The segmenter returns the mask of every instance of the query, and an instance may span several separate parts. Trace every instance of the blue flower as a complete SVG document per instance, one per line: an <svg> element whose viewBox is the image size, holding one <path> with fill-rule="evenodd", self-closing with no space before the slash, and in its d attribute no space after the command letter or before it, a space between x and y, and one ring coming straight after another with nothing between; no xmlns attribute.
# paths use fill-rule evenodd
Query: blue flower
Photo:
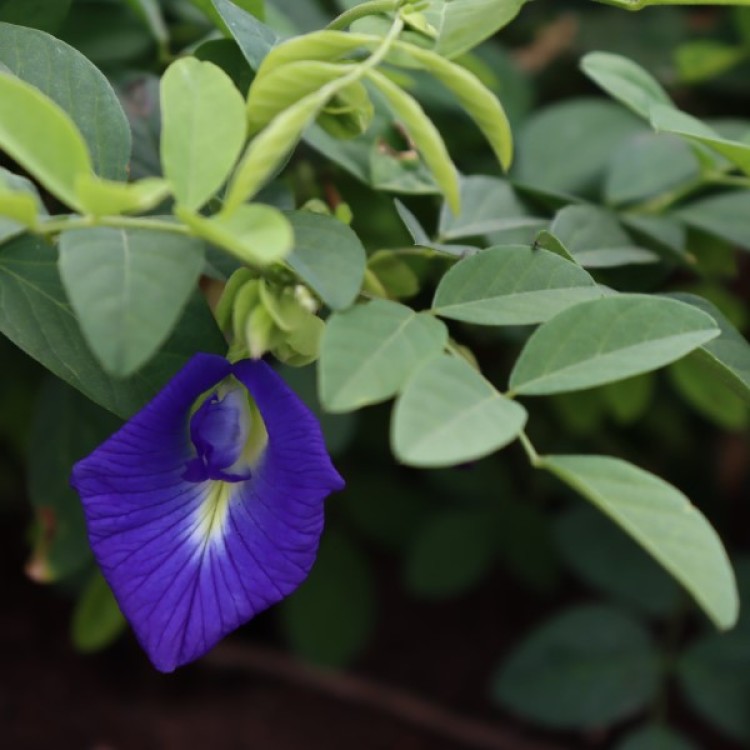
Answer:
<svg viewBox="0 0 750 750"><path fill-rule="evenodd" d="M156 668L166 673L201 656L227 634L296 589L306 577L314 561L323 527L323 501L329 493L344 488L342 479L331 464L316 418L267 364L247 360L232 364L217 355L196 354L154 399L90 455L74 466L71 481L82 498L92 550L123 612Z"/></svg>

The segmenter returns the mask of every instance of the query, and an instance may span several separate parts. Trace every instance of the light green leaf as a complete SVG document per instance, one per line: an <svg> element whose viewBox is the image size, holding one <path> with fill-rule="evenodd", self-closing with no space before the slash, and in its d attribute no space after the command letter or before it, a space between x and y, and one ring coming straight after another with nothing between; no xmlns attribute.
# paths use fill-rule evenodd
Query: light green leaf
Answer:
<svg viewBox="0 0 750 750"><path fill-rule="evenodd" d="M615 215L602 208L584 205L566 206L557 213L550 227L549 231L564 247L569 254L581 265L588 268L604 268L635 264L645 264L658 262L659 258L656 254L642 247L638 247L620 225Z"/></svg>
<svg viewBox="0 0 750 750"><path fill-rule="evenodd" d="M711 316L720 328L720 336L704 344L695 352L695 356L700 357L725 384L731 388L740 397L750 404L750 345L716 306L702 297L683 293L674 293L669 296L694 306Z"/></svg>
<svg viewBox="0 0 750 750"><path fill-rule="evenodd" d="M254 135L281 113L301 99L317 91L324 85L345 75L353 70L353 66L308 60L288 63L274 68L270 71L256 77L249 90L247 102L247 116L250 134Z"/></svg>
<svg viewBox="0 0 750 750"><path fill-rule="evenodd" d="M77 177L90 173L92 169L91 160L85 143L72 120L62 109L32 86L13 76L0 73L0 147L58 198L69 206L77 209L80 205L74 189Z"/></svg>
<svg viewBox="0 0 750 750"><path fill-rule="evenodd" d="M456 595L466 591L479 582L481 578L489 572L498 555L497 534L498 513L492 509L447 509L434 513L420 526L406 551L404 577L406 586L417 595L425 598L440 599Z"/></svg>
<svg viewBox="0 0 750 750"><path fill-rule="evenodd" d="M75 607L71 627L71 634L74 645L80 651L85 653L97 651L107 646L125 630L127 624L107 583L98 570L90 579Z"/></svg>
<svg viewBox="0 0 750 750"><path fill-rule="evenodd" d="M518 181L532 185L536 191L586 193L594 190L605 173L614 152L626 141L639 132L645 132L645 126L629 112L613 102L590 98L568 100L551 105L537 111L526 121L520 131L515 174Z"/></svg>
<svg viewBox="0 0 750 750"><path fill-rule="evenodd" d="M526 0L431 0L422 12L426 20L438 32L434 50L443 57L452 58L470 50L505 26L516 17Z"/></svg>
<svg viewBox="0 0 750 750"><path fill-rule="evenodd" d="M122 425L118 419L57 378L48 375L39 392L32 419L27 460L29 497L43 529L34 550L33 565L36 580L47 582L60 580L78 573L93 561L87 537L85 520L80 499L70 483L71 468L75 462L85 457Z"/></svg>
<svg viewBox="0 0 750 750"><path fill-rule="evenodd" d="M509 656L498 672L493 687L493 697L501 706L537 723L555 729L591 729L612 724L639 712L655 698L659 684L659 658L648 632L641 623L615 608L591 605L572 608L557 616L532 632Z"/></svg>
<svg viewBox="0 0 750 750"><path fill-rule="evenodd" d="M675 59L681 80L690 83L696 83L712 79L730 70L745 59L747 52L741 47L732 45L713 39L701 39L681 44L675 51Z"/></svg>
<svg viewBox="0 0 750 750"><path fill-rule="evenodd" d="M604 456L546 456L539 459L538 467L549 471L589 500L614 521L636 541L682 585L721 630L731 628L737 620L739 607L738 595L733 571L719 537L705 518L681 492L663 480L623 460Z"/></svg>
<svg viewBox="0 0 750 750"><path fill-rule="evenodd" d="M177 201L188 210L197 210L221 187L238 157L244 144L246 132L244 101L229 77L218 66L188 56L177 61L168 68L161 81L162 134L161 139L161 156L164 173L171 185Z"/></svg>
<svg viewBox="0 0 750 750"><path fill-rule="evenodd" d="M56 32L69 12L72 0L0 0L0 22L38 29L50 33Z"/></svg>
<svg viewBox="0 0 750 750"><path fill-rule="evenodd" d="M582 301L602 296L602 292L588 273L578 266L549 251L521 246L493 247L460 261L445 274L438 285L433 303L433 311L440 316L485 325L518 325L543 322L565 309Z"/></svg>
<svg viewBox="0 0 750 750"><path fill-rule="evenodd" d="M333 530L323 536L316 563L310 575L299 590L281 604L279 610L282 627L293 650L309 661L330 666L346 665L366 644L375 623L375 596L369 562L358 547L339 531Z"/></svg>
<svg viewBox="0 0 750 750"><path fill-rule="evenodd" d="M366 76L377 87L387 100L396 118L405 128L440 187L450 207L457 215L460 211L460 195L458 174L440 133L416 100L382 74L370 69Z"/></svg>
<svg viewBox="0 0 750 750"><path fill-rule="evenodd" d="M705 146L724 157L744 172L750 176L750 144L744 142L731 140L724 138L712 128L696 118L670 106L654 106L651 110L651 123L656 131L672 133L678 135Z"/></svg>
<svg viewBox="0 0 750 750"><path fill-rule="evenodd" d="M736 245L745 250L750 250L750 194L750 190L725 192L699 199L686 204L676 212L676 216L689 226L700 229Z"/></svg>
<svg viewBox="0 0 750 750"><path fill-rule="evenodd" d="M81 391L92 400L121 417L128 418L158 392L166 382L197 351L224 354L227 346L204 300L197 294L191 299L180 322L172 335L154 359L144 368L127 380L113 378L106 374L91 352L83 337L59 278L56 250L42 239L24 235L0 247L0 332L52 372Z"/></svg>
<svg viewBox="0 0 750 750"><path fill-rule="evenodd" d="M710 316L688 305L668 299L636 294L623 294L580 303L565 310L540 327L529 339L510 376L510 388L516 394L541 395L579 390L619 380L656 369L679 359L686 354L719 335L719 329Z"/></svg>
<svg viewBox="0 0 750 750"><path fill-rule="evenodd" d="M105 180L91 174L82 174L76 181L76 194L84 212L94 216L103 216L133 212L138 213L149 211L165 200L170 195L170 185L162 178L145 178L136 182L128 183Z"/></svg>
<svg viewBox="0 0 750 750"><path fill-rule="evenodd" d="M78 50L43 32L32 29L0 23L0 64L4 64L17 76L38 89L63 109L73 121L84 138L96 173L105 178L124 180L127 176L127 167L131 152L131 134L127 119L115 93L105 76Z"/></svg>
<svg viewBox="0 0 750 750"><path fill-rule="evenodd" d="M250 13L242 10L233 0L201 0L207 3L211 2L214 8L239 46L253 70L258 70L263 59L277 42L279 38L275 32Z"/></svg>
<svg viewBox="0 0 750 750"><path fill-rule="evenodd" d="M297 275L318 294L324 303L334 310L342 310L353 304L361 288L365 270L366 254L363 245L352 229L333 217L302 211L286 213L294 232L294 249L287 258L287 262Z"/></svg>
<svg viewBox="0 0 750 750"><path fill-rule="evenodd" d="M165 232L138 229L130 230L100 227L62 232L60 239L60 272L63 283L87 341L107 372L119 377L127 377L144 365L155 353L172 331L194 289L204 264L203 243L196 239Z"/></svg>
<svg viewBox="0 0 750 750"><path fill-rule="evenodd" d="M39 216L46 216L47 212L33 183L29 180L0 167L0 244L24 232L27 227L35 227Z"/></svg>
<svg viewBox="0 0 750 750"><path fill-rule="evenodd" d="M439 219L438 234L440 241L451 241L457 239L483 235L498 231L530 226L535 227L547 224L547 220L531 215L527 207L518 197L512 186L504 179L478 175L461 178L460 189L461 213L457 216L452 212L447 204L443 205Z"/></svg>
<svg viewBox="0 0 750 750"><path fill-rule="evenodd" d="M581 64L582 71L610 95L645 119L649 119L651 108L654 104L672 105L670 97L654 77L638 64L622 56L605 52L591 52L583 57Z"/></svg>
<svg viewBox="0 0 750 750"><path fill-rule="evenodd" d="M633 540L595 508L581 504L577 504L562 514L555 524L555 536L563 559L579 579L605 595L644 614L665 618L675 613L682 602L680 589L671 577Z"/></svg>
<svg viewBox="0 0 750 750"><path fill-rule="evenodd" d="M399 460L409 465L423 467L448 466L480 458L502 448L517 438L527 419L526 411L518 404L504 397L465 360L447 355L428 361L409 379L395 407L392 420L391 442L394 453Z"/></svg>
<svg viewBox="0 0 750 750"><path fill-rule="evenodd" d="M376 300L366 304L356 306L345 312L332 315L328 320L321 348L319 368L319 391L321 403L328 412L345 412L385 400L397 394L414 371L424 362L440 353L447 343L447 331L444 325L428 314L416 313L408 307L390 301Z"/></svg>

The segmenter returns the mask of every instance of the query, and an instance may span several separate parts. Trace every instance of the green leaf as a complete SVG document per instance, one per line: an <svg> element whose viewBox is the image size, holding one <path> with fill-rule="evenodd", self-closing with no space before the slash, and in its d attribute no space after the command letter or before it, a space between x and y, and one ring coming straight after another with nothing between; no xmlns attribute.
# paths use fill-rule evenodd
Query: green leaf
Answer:
<svg viewBox="0 0 750 750"><path fill-rule="evenodd" d="M681 139L667 135L644 133L635 137L615 153L610 165L604 188L607 202L616 205L639 201L668 192L697 179L699 175L699 166L691 148Z"/></svg>
<svg viewBox="0 0 750 750"><path fill-rule="evenodd" d="M670 97L654 77L638 64L622 56L605 52L591 52L583 57L581 64L582 71L605 91L644 119L649 119L651 108L654 104L672 105Z"/></svg>
<svg viewBox="0 0 750 750"><path fill-rule="evenodd" d="M462 177L460 184L460 200L462 209L458 217L451 211L447 203L442 206L439 220L438 235L441 241L446 241L483 235L498 231L522 227L546 225L547 220L531 215L528 209L518 197L512 186L505 180L487 176L478 176Z"/></svg>
<svg viewBox="0 0 750 750"><path fill-rule="evenodd" d="M582 301L603 296L602 292L585 270L555 254L542 249L534 250L524 245L492 248L461 260L444 275L438 286L433 303L433 311L440 316L485 325L518 325L543 322L565 309Z"/></svg>
<svg viewBox="0 0 750 750"><path fill-rule="evenodd" d="M117 214L148 211L156 207L168 197L170 192L169 184L161 178L145 178L136 182L128 183L104 180L92 174L83 174L76 181L76 194L85 213L98 217Z"/></svg>
<svg viewBox="0 0 750 750"><path fill-rule="evenodd" d="M635 134L646 131L641 122L626 110L612 102L586 98L569 100L540 109L526 121L520 132L515 175L518 180L540 190L580 193L593 192L604 175L613 153Z"/></svg>
<svg viewBox="0 0 750 750"><path fill-rule="evenodd" d="M177 61L168 68L161 81L161 100L163 127L161 141L161 154L163 169L178 202L188 210L197 210L221 187L240 154L245 141L246 129L244 101L229 77L217 66L188 57Z"/></svg>
<svg viewBox="0 0 750 750"><path fill-rule="evenodd" d="M740 141L731 140L724 138L712 128L696 118L670 106L654 106L651 110L651 124L656 131L671 133L703 145L730 161L746 174L750 175L750 144Z"/></svg>
<svg viewBox="0 0 750 750"><path fill-rule="evenodd" d="M695 354L713 369L714 373L739 396L744 399L746 403L750 403L750 345L716 306L702 297L683 293L674 293L669 296L694 306L709 314L718 325L721 331L720 336L704 344Z"/></svg>
<svg viewBox="0 0 750 750"><path fill-rule="evenodd" d="M204 264L203 244L200 240L171 233L139 229L131 230L97 227L63 232L60 237L60 253L59 264L61 278L86 340L106 371L117 377L127 377L142 367L157 351L172 331L196 285Z"/></svg>
<svg viewBox="0 0 750 750"><path fill-rule="evenodd" d="M27 227L35 227L39 216L47 216L47 211L43 204L36 188L31 181L0 167L0 244L24 232Z"/></svg>
<svg viewBox="0 0 750 750"><path fill-rule="evenodd" d="M127 624L107 583L98 570L91 578L76 605L71 625L71 634L74 645L78 650L85 653L98 651L111 644L125 629Z"/></svg>
<svg viewBox="0 0 750 750"><path fill-rule="evenodd" d="M258 70L263 59L279 39L276 33L250 13L242 10L233 0L210 0L214 8L239 46L253 70Z"/></svg>
<svg viewBox="0 0 750 750"><path fill-rule="evenodd" d="M658 657L648 632L639 622L617 609L603 606L582 606L565 611L535 630L504 662L494 682L493 697L504 708L542 725L557 729L592 729L607 726L636 714L655 698L659 682Z"/></svg>
<svg viewBox="0 0 750 750"><path fill-rule="evenodd" d="M750 633L745 629L738 629L731 633L705 637L692 644L681 658L678 667L678 679L683 692L693 710L724 733L743 743L750 741L750 715L747 710L750 694Z"/></svg>
<svg viewBox="0 0 750 750"><path fill-rule="evenodd" d="M404 575L406 586L417 595L427 598L438 599L454 596L466 591L479 582L490 570L497 557L497 540L496 535L497 513L492 509L447 509L432 514L420 527L406 552Z"/></svg>
<svg viewBox="0 0 750 750"><path fill-rule="evenodd" d="M582 205L566 206L556 214L549 231L564 247L569 254L581 265L588 268L604 268L635 264L645 264L658 262L659 258L655 253L637 246L620 225L615 215L604 209L598 207Z"/></svg>
<svg viewBox="0 0 750 750"><path fill-rule="evenodd" d="M79 208L75 187L76 178L91 172L92 166L87 147L73 122L65 112L33 86L13 76L0 73L0 147L60 200L73 208Z"/></svg>
<svg viewBox="0 0 750 750"><path fill-rule="evenodd" d="M283 260L291 251L294 240L291 226L282 212L271 206L257 203L239 205L231 214L220 213L211 218L178 209L176 213L199 236L231 253L243 262L251 266L266 266Z"/></svg>
<svg viewBox="0 0 750 750"><path fill-rule="evenodd" d="M615 750L697 750L696 746L681 735L666 727L658 725L654 725L644 728L638 729L630 733L620 742L616 745Z"/></svg>
<svg viewBox="0 0 750 750"><path fill-rule="evenodd" d="M87 455L120 426L120 421L111 414L97 406L80 393L56 378L47 377L40 390L32 420L27 463L30 500L42 525L42 533L36 545L33 564L36 579L46 582L60 580L79 572L93 561L87 537L85 521L80 499L70 484L70 474L73 464Z"/></svg>
<svg viewBox="0 0 750 750"><path fill-rule="evenodd" d="M583 302L563 311L543 325L530 337L510 376L510 388L516 394L541 395L579 390L619 380L656 369L679 359L703 344L719 335L719 330L711 317L700 311L673 300L636 294L624 294Z"/></svg>
<svg viewBox="0 0 750 750"><path fill-rule="evenodd" d="M470 50L505 26L516 17L527 0L430 0L426 8L422 12L428 23L436 30L437 34L434 50L443 57L452 58Z"/></svg>
<svg viewBox="0 0 750 750"><path fill-rule="evenodd" d="M91 352L82 335L78 323L68 302L58 272L56 250L41 239L24 236L3 245L0 249L0 331L19 347L55 374L81 391L98 404L124 418L128 418L158 392L169 378L197 351L224 354L227 346L204 301L197 295L191 299L179 324L159 353L147 366L127 380L115 379L106 374Z"/></svg>
<svg viewBox="0 0 750 750"><path fill-rule="evenodd" d="M374 627L375 599L369 561L351 541L339 531L326 532L322 539L316 562L308 579L293 595L282 603L279 609L282 627L293 650L309 661L329 666L342 666L351 661L365 646Z"/></svg>
<svg viewBox="0 0 750 750"><path fill-rule="evenodd" d="M734 244L745 250L750 250L750 212L748 208L750 204L750 190L726 192L708 196L684 205L676 214L685 224L702 230Z"/></svg>
<svg viewBox="0 0 750 750"><path fill-rule="evenodd" d="M400 461L409 465L423 467L448 466L480 458L502 448L517 438L526 423L527 415L523 407L499 394L493 386L465 360L447 355L427 361L408 381L393 411L391 442L394 453Z"/></svg>
<svg viewBox="0 0 750 750"><path fill-rule="evenodd" d="M133 10L144 22L154 38L157 41L163 45L167 44L169 40L169 33L160 7L159 0L125 0Z"/></svg>
<svg viewBox="0 0 750 750"><path fill-rule="evenodd" d="M667 617L676 611L682 600L680 589L669 575L637 544L595 509L579 504L564 512L556 523L555 534L562 557L574 573L583 581L596 590L642 613L658 617Z"/></svg>
<svg viewBox="0 0 750 750"><path fill-rule="evenodd" d="M345 412L385 400L397 394L414 371L424 362L440 353L447 344L447 330L442 323L426 313L416 313L408 307L390 301L376 300L333 315L328 320L321 348L319 368L319 392L321 402L326 410L333 412Z"/></svg>
<svg viewBox="0 0 750 750"><path fill-rule="evenodd" d="M72 0L3 0L0 4L0 22L38 29L53 34L60 26L69 12Z"/></svg>
<svg viewBox="0 0 750 750"><path fill-rule="evenodd" d="M131 134L127 119L114 91L104 75L78 50L41 31L0 23L0 62L6 66L17 76L38 89L55 102L70 116L85 140L96 173L105 178L124 180L127 176L127 167L131 152ZM40 148L49 146L39 141Z"/></svg>
<svg viewBox="0 0 750 750"><path fill-rule="evenodd" d="M712 39L701 39L681 44L675 51L675 59L680 79L688 83L696 83L712 79L730 70L745 59L747 52L741 47L728 44Z"/></svg>
<svg viewBox="0 0 750 750"><path fill-rule="evenodd" d="M294 232L294 249L286 260L294 272L333 310L342 310L354 303L362 285L366 261L365 249L358 237L352 229L333 217L304 211L286 213Z"/></svg>
<svg viewBox="0 0 750 750"><path fill-rule="evenodd" d="M397 120L402 123L441 189L450 207L457 215L460 211L460 196L458 174L440 133L416 100L382 74L370 69L366 76L377 87L387 100Z"/></svg>
<svg viewBox="0 0 750 750"><path fill-rule="evenodd" d="M589 500L619 525L679 582L720 629L730 629L737 621L739 605L734 574L720 539L706 519L681 492L660 478L622 460L604 456L546 456L539 460L538 467L549 471Z"/></svg>

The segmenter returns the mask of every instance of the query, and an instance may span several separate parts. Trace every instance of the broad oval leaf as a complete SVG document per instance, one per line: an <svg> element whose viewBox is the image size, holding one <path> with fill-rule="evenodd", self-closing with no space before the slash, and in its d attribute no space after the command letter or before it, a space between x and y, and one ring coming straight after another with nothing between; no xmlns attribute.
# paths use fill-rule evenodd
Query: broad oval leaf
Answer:
<svg viewBox="0 0 750 750"><path fill-rule="evenodd" d="M679 219L689 226L694 227L733 243L745 250L750 250L750 194L750 190L737 190L708 196L686 204L675 213Z"/></svg>
<svg viewBox="0 0 750 750"><path fill-rule="evenodd" d="M496 701L505 708L548 727L560 729L590 729L606 726L635 714L650 703L657 693L660 675L659 658L648 632L640 622L615 608L591 605L573 608L557 616L534 631L510 655L500 669L494 682L493 695Z"/></svg>
<svg viewBox="0 0 750 750"><path fill-rule="evenodd" d="M60 239L60 271L62 280L87 341L106 371L118 377L128 377L149 360L171 332L194 289L204 264L203 243L197 239L171 233L140 229L130 230L96 227L62 232Z"/></svg>
<svg viewBox="0 0 750 750"><path fill-rule="evenodd" d="M127 167L131 154L131 130L117 96L105 76L78 50L42 31L0 23L0 63L5 65L17 76L38 89L61 107L73 121L85 140L96 174L108 179L123 180L127 178Z"/></svg>
<svg viewBox="0 0 750 750"><path fill-rule="evenodd" d="M543 456L537 466L552 473L589 500L614 521L648 552L687 590L718 628L727 629L735 625L739 610L739 602L734 574L721 540L703 515L681 492L663 480L623 460L605 456Z"/></svg>
<svg viewBox="0 0 750 750"><path fill-rule="evenodd" d="M161 81L162 132L161 141L161 156L164 173L171 185L177 201L188 210L197 210L221 187L239 156L245 140L246 128L244 100L228 76L219 68L211 63L188 57L177 61L168 68Z"/></svg>
<svg viewBox="0 0 750 750"><path fill-rule="evenodd" d="M670 97L656 79L641 66L629 59L619 55L605 52L592 52L584 56L581 62L582 71L608 93L623 104L645 119L649 119L651 107L655 104L671 104Z"/></svg>
<svg viewBox="0 0 750 750"><path fill-rule="evenodd" d="M0 331L21 349L59 377L77 388L92 400L121 417L128 418L158 392L169 378L197 351L225 354L226 344L204 300L198 295L193 296L173 334L150 363L132 377L125 380L111 377L101 367L84 339L64 291L57 267L57 251L40 238L22 236L0 247Z"/></svg>
<svg viewBox="0 0 750 750"><path fill-rule="evenodd" d="M224 22L226 26L253 70L258 70L262 61L279 39L277 34L253 15L245 11L231 0L202 0L202 2L211 2L216 11Z"/></svg>
<svg viewBox="0 0 750 750"><path fill-rule="evenodd" d="M434 312L443 317L486 325L519 325L543 322L569 307L585 300L601 297L603 293L590 275L579 266L549 251L521 246L491 248L461 260L444 275L438 286L433 303Z"/></svg>
<svg viewBox="0 0 750 750"><path fill-rule="evenodd" d="M0 73L0 147L66 205L78 209L80 205L75 188L76 179L80 176L90 174L92 170L91 160L84 140L71 119L60 107L33 86L11 75Z"/></svg>
<svg viewBox="0 0 750 750"><path fill-rule="evenodd" d="M485 378L463 359L446 355L426 362L408 381L394 409L391 433L392 448L397 458L405 464L422 467L448 466L480 458L498 450L516 439L525 425L527 414L523 407L501 395Z"/></svg>
<svg viewBox="0 0 750 750"><path fill-rule="evenodd" d="M139 213L148 211L156 207L170 195L170 185L161 178L152 177L129 183L101 179L92 174L83 174L76 181L76 193L86 213L95 216L102 216L134 212Z"/></svg>
<svg viewBox="0 0 750 750"><path fill-rule="evenodd" d="M719 330L711 317L689 305L669 299L636 294L622 294L584 302L569 308L542 325L529 339L510 376L510 388L515 394L542 395L587 389L653 370L675 361L719 335Z"/></svg>
<svg viewBox="0 0 750 750"><path fill-rule="evenodd" d="M328 412L345 412L385 400L397 394L417 367L443 350L447 343L447 330L443 324L428 314L415 312L404 305L384 300L377 300L356 306L345 312L332 315L328 320L321 348L319 367L319 392L321 403Z"/></svg>
<svg viewBox="0 0 750 750"><path fill-rule="evenodd" d="M353 304L361 288L366 264L366 252L356 233L348 226L333 217L304 211L297 211L286 214L294 230L294 248L286 261L299 277L318 294L324 303L334 310L342 310Z"/></svg>

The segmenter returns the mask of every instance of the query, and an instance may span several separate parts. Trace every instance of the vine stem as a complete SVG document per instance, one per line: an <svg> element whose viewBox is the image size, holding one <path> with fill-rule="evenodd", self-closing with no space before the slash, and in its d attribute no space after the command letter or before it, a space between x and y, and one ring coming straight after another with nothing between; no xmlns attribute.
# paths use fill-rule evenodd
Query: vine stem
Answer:
<svg viewBox="0 0 750 750"><path fill-rule="evenodd" d="M541 465L542 461L530 440L524 431L521 431L519 435L519 439L524 449L531 464L535 468Z"/></svg>
<svg viewBox="0 0 750 750"><path fill-rule="evenodd" d="M183 224L156 219L152 219L140 217L114 216L98 217L83 216L74 218L56 219L44 222L33 229L34 233L44 235L53 235L67 230L97 227L106 227L128 229L144 229L170 232L183 235L191 235L191 230Z"/></svg>
<svg viewBox="0 0 750 750"><path fill-rule="evenodd" d="M395 11L405 4L405 0L371 0L354 7L344 12L328 24L326 30L343 30L347 28L356 21L367 16Z"/></svg>

